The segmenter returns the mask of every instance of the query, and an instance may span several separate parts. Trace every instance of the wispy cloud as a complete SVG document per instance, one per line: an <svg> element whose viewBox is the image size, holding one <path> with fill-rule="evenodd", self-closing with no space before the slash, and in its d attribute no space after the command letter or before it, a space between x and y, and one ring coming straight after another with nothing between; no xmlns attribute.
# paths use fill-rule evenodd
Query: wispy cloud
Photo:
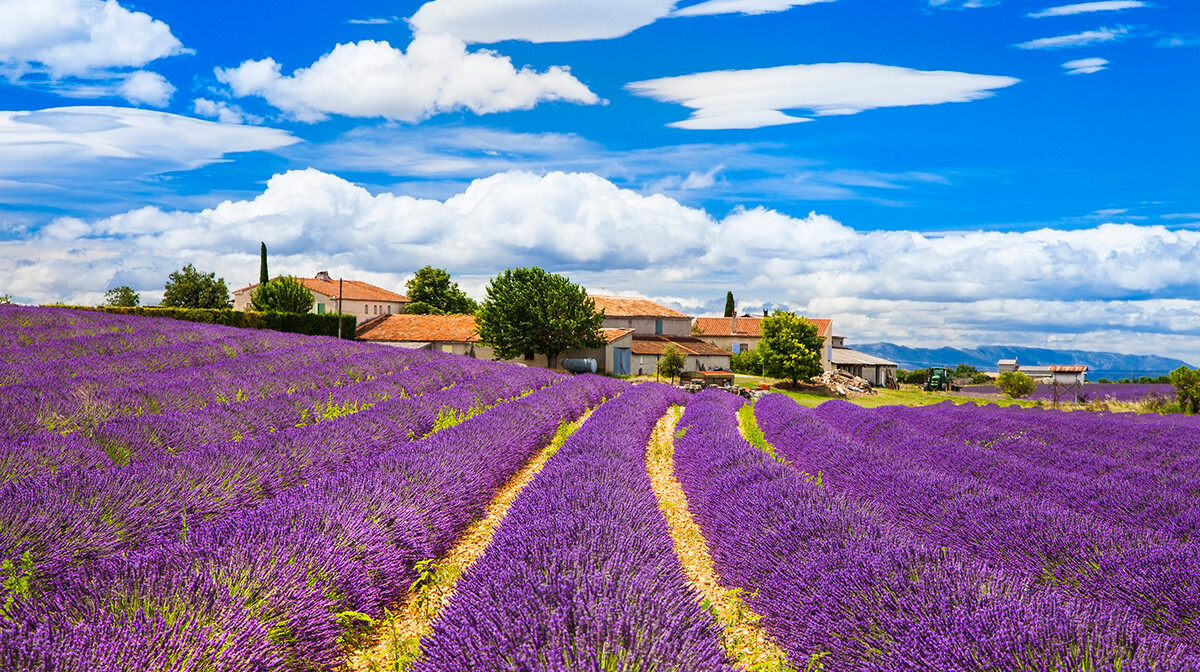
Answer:
<svg viewBox="0 0 1200 672"><path fill-rule="evenodd" d="M506 40L520 40L537 43L608 39L622 36L669 15L677 0L525 0L520 2L489 0L433 0L423 4L409 20L415 31L431 33L449 33L468 43L493 43Z"/></svg>
<svg viewBox="0 0 1200 672"><path fill-rule="evenodd" d="M801 110L816 116L848 115L875 108L965 102L991 96L993 90L1013 85L1021 81L1011 77L973 74L949 71L922 71L894 66L865 63L825 63L749 70L706 72L630 83L626 87L634 93L661 101L679 103L694 110L691 118L669 125L687 129L746 129L811 121L808 117L788 115L784 110Z"/></svg>
<svg viewBox="0 0 1200 672"><path fill-rule="evenodd" d="M927 0L930 7L941 9L972 9L998 5L1000 0Z"/></svg>
<svg viewBox="0 0 1200 672"><path fill-rule="evenodd" d="M1017 48L1030 50L1037 49L1054 49L1083 47L1097 44L1122 40L1130 34L1131 29L1126 26L1108 27L1079 33L1060 36L1036 39L1014 45Z"/></svg>
<svg viewBox="0 0 1200 672"><path fill-rule="evenodd" d="M674 17L702 16L730 14L745 14L749 15L782 12L794 7L836 1L834 0L706 0L706 1L676 9L670 15Z"/></svg>
<svg viewBox="0 0 1200 672"><path fill-rule="evenodd" d="M523 0L519 1L477 0L432 0L422 5L408 21L416 32L449 33L468 43L493 43L508 40L519 40L537 43L567 42L618 38L662 19L673 17L689 17L734 14L754 15L787 11L794 7L836 1L832 0L705 0L677 8L678 0Z"/></svg>
<svg viewBox="0 0 1200 672"><path fill-rule="evenodd" d="M1104 0L1102 1L1081 3L1052 7L1035 12L1027 14L1028 17L1037 18L1064 16L1089 13L1118 11L1149 6L1149 3L1138 0Z"/></svg>
<svg viewBox="0 0 1200 672"><path fill-rule="evenodd" d="M398 16L393 16L389 17L379 17L363 19L351 19L345 22L352 25L384 25L396 23L400 20Z"/></svg>
<svg viewBox="0 0 1200 672"><path fill-rule="evenodd" d="M1069 61L1062 64L1062 67L1068 71L1065 74L1073 75L1084 74L1091 74L1105 70L1109 62L1105 59L1101 58L1087 58Z"/></svg>
<svg viewBox="0 0 1200 672"><path fill-rule="evenodd" d="M1159 48L1175 48L1200 46L1200 35L1175 35L1171 36L1163 37L1156 41L1155 46Z"/></svg>
<svg viewBox="0 0 1200 672"><path fill-rule="evenodd" d="M465 109L481 114L532 108L540 102L558 100L592 105L602 101L563 66L552 66L541 74L526 67L517 71L509 58L487 50L468 52L464 43L451 35L419 33L404 52L386 42L366 41L338 45L311 65L284 76L281 65L271 58L247 61L234 68L216 68L216 77L237 97L258 96L295 119L305 122L321 121L332 115L417 122L436 114Z"/></svg>

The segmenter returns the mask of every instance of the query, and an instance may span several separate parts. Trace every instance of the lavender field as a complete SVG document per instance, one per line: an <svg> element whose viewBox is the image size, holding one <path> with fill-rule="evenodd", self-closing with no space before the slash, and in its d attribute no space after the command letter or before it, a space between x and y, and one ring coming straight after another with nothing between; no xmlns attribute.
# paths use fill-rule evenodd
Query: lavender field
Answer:
<svg viewBox="0 0 1200 672"><path fill-rule="evenodd" d="M1170 401L1175 399L1175 390L1170 384L1152 383L1089 383L1082 386L1082 401L1138 402L1153 396L1158 396ZM1002 392L994 385L966 385L959 392L964 395L990 395L1003 396ZM1053 400L1053 389L1051 385L1039 384L1033 393L1024 399L1046 401ZM1064 395L1069 401L1074 401L1073 395Z"/></svg>
<svg viewBox="0 0 1200 672"><path fill-rule="evenodd" d="M765 396L747 416L741 398L714 390L690 396L676 389L324 338L59 309L0 307L0 670L344 670L377 640L376 624L412 599L427 567L454 546L502 488L571 422L595 410L520 491L475 563L463 571L444 610L434 614L416 658L389 670L749 670L726 645L726 626L689 582L660 507L680 506L697 524L721 589L744 597L757 628L788 655L770 670L1199 670L1200 664L1200 425L1191 417L944 405L865 409L837 400L806 410L782 394ZM687 501L659 502L645 470L651 431L672 405L686 407L674 433L674 474Z"/></svg>

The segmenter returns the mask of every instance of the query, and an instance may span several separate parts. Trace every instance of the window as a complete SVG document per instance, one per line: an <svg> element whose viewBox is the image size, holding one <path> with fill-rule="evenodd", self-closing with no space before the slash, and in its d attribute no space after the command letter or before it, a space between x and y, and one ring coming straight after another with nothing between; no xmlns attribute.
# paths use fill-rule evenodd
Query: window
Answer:
<svg viewBox="0 0 1200 672"><path fill-rule="evenodd" d="M389 304L387 307L387 314L391 314L392 312L392 306Z"/></svg>
<svg viewBox="0 0 1200 672"><path fill-rule="evenodd" d="M663 331L663 322L660 318L655 321L655 335L662 335Z"/></svg>
<svg viewBox="0 0 1200 672"><path fill-rule="evenodd" d="M369 314L370 312L370 308L368 305L364 305L364 314Z"/></svg>
<svg viewBox="0 0 1200 672"><path fill-rule="evenodd" d="M325 304L323 303L317 303L316 306L316 310L317 314L324 314L325 312Z"/></svg>

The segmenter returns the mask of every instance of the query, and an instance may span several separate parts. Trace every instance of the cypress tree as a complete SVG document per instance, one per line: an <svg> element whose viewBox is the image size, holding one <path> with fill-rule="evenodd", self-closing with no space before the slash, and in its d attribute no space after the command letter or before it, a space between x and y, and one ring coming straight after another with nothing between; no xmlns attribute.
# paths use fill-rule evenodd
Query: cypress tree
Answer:
<svg viewBox="0 0 1200 672"><path fill-rule="evenodd" d="M734 313L736 309L734 297L730 290L727 294L724 313L724 317L733 317Z"/></svg>
<svg viewBox="0 0 1200 672"><path fill-rule="evenodd" d="M264 241L263 243L262 241L260 251L260 284L266 284L269 280L267 256L267 249Z"/></svg>

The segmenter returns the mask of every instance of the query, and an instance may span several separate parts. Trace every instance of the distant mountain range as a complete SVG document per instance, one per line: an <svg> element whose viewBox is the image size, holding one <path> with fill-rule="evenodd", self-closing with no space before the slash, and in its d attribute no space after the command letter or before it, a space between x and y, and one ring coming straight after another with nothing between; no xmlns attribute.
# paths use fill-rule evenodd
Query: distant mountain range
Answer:
<svg viewBox="0 0 1200 672"><path fill-rule="evenodd" d="M1165 375L1175 368L1189 365L1181 360L1153 355L1134 355L1118 353L1075 350L1061 350L1016 346L990 345L967 349L949 348L916 348L884 342L863 344L847 344L849 348L896 362L900 369L911 370L937 365L955 366L963 362L982 371L996 371L999 359L1017 359L1020 365L1085 365L1089 366L1088 379L1095 380L1102 377L1112 379Z"/></svg>

